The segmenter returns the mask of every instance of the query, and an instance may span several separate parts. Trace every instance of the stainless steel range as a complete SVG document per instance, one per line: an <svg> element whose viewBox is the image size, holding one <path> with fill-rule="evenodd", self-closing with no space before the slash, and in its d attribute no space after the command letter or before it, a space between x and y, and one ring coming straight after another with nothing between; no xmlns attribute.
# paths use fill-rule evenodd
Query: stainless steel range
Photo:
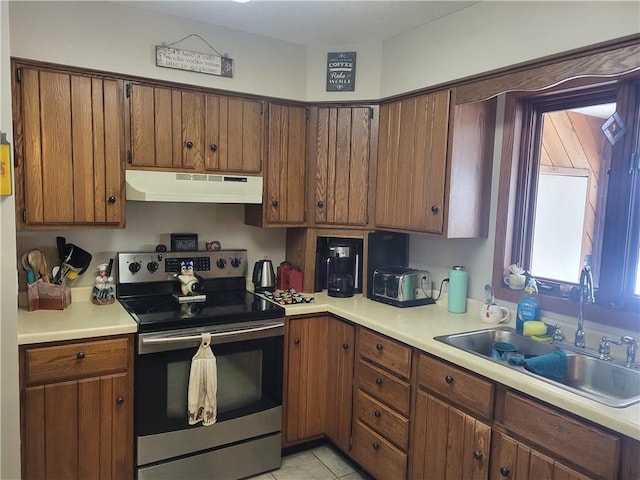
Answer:
<svg viewBox="0 0 640 480"><path fill-rule="evenodd" d="M137 475L139 479L177 478L238 479L278 468L281 462L281 434L284 331L284 309L246 291L247 255L246 250L223 250L214 252L119 253L117 298L139 324L135 370L135 426ZM187 401L191 361L206 331L211 334L211 347L217 360L217 422L211 426L189 425ZM192 262L198 283L197 296L201 301L184 302L180 284L175 278L184 262Z"/></svg>

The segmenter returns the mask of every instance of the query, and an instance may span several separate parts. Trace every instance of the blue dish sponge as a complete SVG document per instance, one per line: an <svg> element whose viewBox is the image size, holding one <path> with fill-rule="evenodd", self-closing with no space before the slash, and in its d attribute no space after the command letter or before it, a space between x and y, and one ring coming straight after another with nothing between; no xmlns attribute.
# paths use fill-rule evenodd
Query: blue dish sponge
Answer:
<svg viewBox="0 0 640 480"><path fill-rule="evenodd" d="M567 377L568 370L567 363L567 356L564 350L561 349L554 352L526 359L520 358L515 358L509 362L525 366L525 369L542 376L552 379L563 379Z"/></svg>

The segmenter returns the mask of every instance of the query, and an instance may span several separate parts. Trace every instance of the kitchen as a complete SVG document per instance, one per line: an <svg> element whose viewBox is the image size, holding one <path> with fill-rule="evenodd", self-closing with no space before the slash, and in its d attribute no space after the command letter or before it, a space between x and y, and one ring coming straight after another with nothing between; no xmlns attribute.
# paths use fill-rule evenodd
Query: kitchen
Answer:
<svg viewBox="0 0 640 480"><path fill-rule="evenodd" d="M8 5L2 2L3 61L2 94L2 131L11 131L9 66L9 56L21 57L229 90L303 101L342 101L382 98L532 59L620 37L637 32L637 5L623 1L616 10L609 3L589 2L582 10L566 4L479 3L427 29L420 29L388 43L371 45L339 45L342 50L358 50L358 83L355 93L328 94L324 90L326 52L332 48L322 45L307 48L284 42L257 40L251 36L116 5L87 3L53 5L28 2ZM267 254L276 262L284 259L285 229L258 229L244 225L242 206L185 206L127 202L127 230L77 230L61 232L78 245L89 245L101 262L114 252L135 246L141 249L168 242L162 236L172 232L197 230L202 239L219 241L224 245L246 248L251 253L250 263ZM3 413L2 438L3 478L14 478L18 470L18 446L17 349L15 344L16 308L15 258L30 246L55 245L56 232L20 232L16 238L13 196L2 200L2 409ZM493 196L489 239L451 240L412 236L410 256L411 266L430 269L436 282L445 277L450 266L456 263L467 265L471 274L470 297L483 299L483 286L491 270L493 254L493 227L497 213ZM153 45L180 39L194 31L214 40L214 44L238 60L238 75L233 79L212 79L207 76L155 67L152 57ZM548 29L555 27L557 35L535 31L522 41L522 48L513 48L513 41L501 42L499 37L520 30L518 20L524 17L538 19ZM449 43L441 40L452 36L448 31L477 31L479 24L492 25L481 37L456 35ZM499 168L494 168L494 196ZM423 49L424 44L438 45L437 49ZM153 219L162 219L159 228Z"/></svg>

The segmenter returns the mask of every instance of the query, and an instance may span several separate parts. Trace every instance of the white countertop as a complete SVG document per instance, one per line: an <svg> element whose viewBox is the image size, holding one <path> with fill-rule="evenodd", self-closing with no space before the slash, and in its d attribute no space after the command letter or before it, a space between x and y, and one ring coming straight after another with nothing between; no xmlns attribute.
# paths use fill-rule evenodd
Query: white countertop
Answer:
<svg viewBox="0 0 640 480"><path fill-rule="evenodd" d="M615 408L606 406L559 388L533 377L434 340L435 336L482 329L492 326L479 320L479 313L482 303L469 299L466 314L452 314L447 311L446 302L441 300L437 304L419 307L399 308L366 299L358 295L351 298L342 299L330 297L323 293L306 294L315 298L315 303L293 305L285 307L287 316L307 314L330 313L381 333L512 388L630 437L640 440L640 403L626 408ZM97 306L90 301L91 287L72 289L72 304L63 311L45 310L30 312L20 307L18 314L18 345L132 333L137 332L137 323L118 302L104 306ZM513 319L503 325L514 326Z"/></svg>
<svg viewBox="0 0 640 480"><path fill-rule="evenodd" d="M609 407L577 395L533 377L435 340L436 336L488 328L494 326L481 322L479 314L482 303L469 299L466 314L453 314L448 312L446 302L441 300L434 305L405 308L397 308L356 296L344 299L330 297L323 293L307 294L315 298L315 303L293 305L285 307L287 316L327 312L374 330L512 388L630 437L640 440L640 403L624 408ZM512 311L511 320L501 325L515 326Z"/></svg>
<svg viewBox="0 0 640 480"><path fill-rule="evenodd" d="M17 328L19 345L56 341L69 340L133 333L137 332L137 323L117 301L109 305L96 305L90 302L92 287L73 288L71 294L72 300L70 305L64 310L38 310L30 312L23 307L19 307Z"/></svg>

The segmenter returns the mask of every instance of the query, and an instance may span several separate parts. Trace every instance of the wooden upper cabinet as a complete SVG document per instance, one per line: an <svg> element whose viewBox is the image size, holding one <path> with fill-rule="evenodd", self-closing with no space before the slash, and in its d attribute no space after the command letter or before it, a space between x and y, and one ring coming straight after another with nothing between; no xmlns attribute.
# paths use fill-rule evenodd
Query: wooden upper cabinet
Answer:
<svg viewBox="0 0 640 480"><path fill-rule="evenodd" d="M78 226L124 226L125 205L124 190L124 138L122 82L97 76L78 74L14 63L13 108L16 151L17 228L48 228Z"/></svg>
<svg viewBox="0 0 640 480"><path fill-rule="evenodd" d="M422 233L448 237L478 237L487 235L494 128L495 124L495 100L455 106L455 91L444 90L384 104L380 108L377 169L375 227L412 233Z"/></svg>
<svg viewBox="0 0 640 480"><path fill-rule="evenodd" d="M306 186L307 107L270 103L268 115L268 146L267 163L264 170L264 192L262 205L245 205L245 223L259 227L278 226L304 226L306 218L305 200Z"/></svg>
<svg viewBox="0 0 640 480"><path fill-rule="evenodd" d="M369 223L370 197L369 181L370 177L370 166L373 160L371 153L372 132L375 132L374 107L367 106L315 107L310 109L309 144L311 171L316 173L310 179L311 183L309 204L313 220L317 226L365 226Z"/></svg>
<svg viewBox="0 0 640 480"><path fill-rule="evenodd" d="M264 138L263 101L223 96L194 91L132 83L127 86L127 97L129 105L129 162L132 168L176 169L185 171L257 174L261 172Z"/></svg>

